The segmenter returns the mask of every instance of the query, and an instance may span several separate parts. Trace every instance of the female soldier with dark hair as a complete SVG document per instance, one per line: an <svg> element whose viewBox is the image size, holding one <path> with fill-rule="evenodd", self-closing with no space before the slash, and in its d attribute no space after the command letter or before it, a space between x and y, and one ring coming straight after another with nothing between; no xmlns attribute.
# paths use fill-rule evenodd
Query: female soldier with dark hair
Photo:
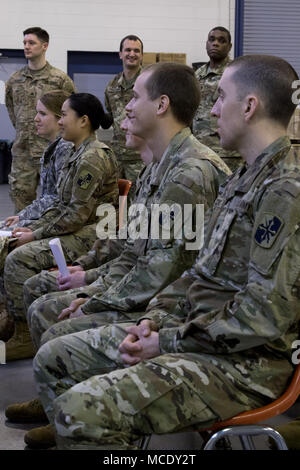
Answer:
<svg viewBox="0 0 300 470"><path fill-rule="evenodd" d="M6 344L6 359L11 360L32 357L34 353L26 321L26 314L23 301L23 284L29 278L44 269L48 269L54 266L55 262L49 246L49 239L59 236L67 263L71 263L75 259L89 250L96 239L96 210L99 205L107 203L117 205L118 199L117 163L112 150L96 138L95 131L100 125L104 116L103 108L99 100L93 95L86 93L73 94L63 103L62 114L59 123L62 139L74 143L70 153L64 161L59 177L57 187L57 199L54 204L45 211L38 220L33 222L29 228L19 227L15 228L12 234L18 238L17 248L7 256L4 268L4 285L6 293L8 314L14 319L15 329L14 335Z"/></svg>
<svg viewBox="0 0 300 470"><path fill-rule="evenodd" d="M40 184L40 195L31 204L27 206L16 215L6 218L5 223L6 227L10 227L16 224L23 227L30 225L31 221L39 219L43 211L47 209L53 202L57 196L57 191L56 186L59 172L63 163L64 156L71 148L71 143L64 141L60 135L60 128L58 122L61 117L61 109L63 104L71 94L60 90L54 90L44 94L38 101L36 108L37 113L34 119L38 135L48 140L49 144L41 159Z"/></svg>

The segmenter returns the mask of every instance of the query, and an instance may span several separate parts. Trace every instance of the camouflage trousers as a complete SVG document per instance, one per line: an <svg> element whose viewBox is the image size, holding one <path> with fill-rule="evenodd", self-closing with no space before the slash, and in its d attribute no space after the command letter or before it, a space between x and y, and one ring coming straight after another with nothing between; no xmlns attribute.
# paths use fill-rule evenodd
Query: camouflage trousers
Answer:
<svg viewBox="0 0 300 470"><path fill-rule="evenodd" d="M8 254L5 262L3 278L4 278L4 285L6 296L7 309L10 315L17 321L25 321L26 317L25 312L23 296L23 287L26 280L38 273L44 269L48 269L56 265L53 255L49 246L49 239L46 239L33 241L15 249ZM73 234L60 236L60 239L67 263L72 263L74 259L85 253L91 248L96 238L95 223L85 227Z"/></svg>
<svg viewBox="0 0 300 470"><path fill-rule="evenodd" d="M131 323L116 323L54 339L41 347L34 359L34 373L39 395L50 422L55 424L58 449L135 449L135 441L144 435L169 433L209 427L218 420L228 418L236 414L262 405L263 399L247 395L246 390L239 390L222 364L218 364L218 357L205 354L186 353L166 354L144 361L132 367L125 367L118 350L119 344L127 334L125 329Z"/></svg>
<svg viewBox="0 0 300 470"><path fill-rule="evenodd" d="M56 281L57 272L42 271L41 273L32 277L25 282L24 287L24 302L28 325L34 345L38 349L41 345L54 338L75 332L97 327L107 323L113 323L119 321L125 321L135 319L141 315L135 312L131 312L127 314L117 311L101 312L81 317L58 321L58 316L64 308L69 307L72 301L77 299L78 294L84 294L90 297L94 294L103 292L107 289L101 282L101 277L95 282L89 285L64 291L59 291ZM102 265L102 275L109 269L109 265Z"/></svg>
<svg viewBox="0 0 300 470"><path fill-rule="evenodd" d="M24 157L24 155L15 155L13 152L11 171L9 175L10 195L11 199L15 205L15 213L17 213L30 204L36 197L36 190L38 186L40 177L40 158L28 158L28 156Z"/></svg>

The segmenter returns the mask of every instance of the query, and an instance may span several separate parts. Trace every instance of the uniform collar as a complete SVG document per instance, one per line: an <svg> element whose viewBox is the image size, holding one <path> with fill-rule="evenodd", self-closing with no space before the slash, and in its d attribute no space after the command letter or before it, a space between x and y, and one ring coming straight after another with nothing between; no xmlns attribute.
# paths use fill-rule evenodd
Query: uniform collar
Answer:
<svg viewBox="0 0 300 470"><path fill-rule="evenodd" d="M30 69L28 65L23 68L22 73L24 76L33 78L37 76L40 78L47 77L48 77L49 71L51 69L51 65L47 62L46 61L46 65L41 69L35 71L35 70Z"/></svg>
<svg viewBox="0 0 300 470"><path fill-rule="evenodd" d="M256 159L252 165L247 166L246 163L234 173L232 180L238 181L234 188L234 192L247 193L253 184L256 178L259 176L259 181L265 180L270 172L282 158L283 152L287 153L291 146L290 140L288 136L284 136L277 139L264 150Z"/></svg>
<svg viewBox="0 0 300 470"><path fill-rule="evenodd" d="M169 143L160 161L157 166L155 173L152 180L152 184L158 186L161 182L161 181L165 174L167 169L172 161L180 158L177 152L181 146L184 141L192 134L190 128L186 127L174 136Z"/></svg>
<svg viewBox="0 0 300 470"><path fill-rule="evenodd" d="M200 68L198 72L198 77L204 78L205 77L210 74L218 75L222 75L224 70L226 67L231 61L231 59L227 56L217 67L213 68L210 67L210 61L205 64L201 67Z"/></svg>
<svg viewBox="0 0 300 470"><path fill-rule="evenodd" d="M73 162L75 160L83 153L87 146L91 144L92 142L96 140L96 135L94 132L93 134L83 141L80 145L77 150L75 150L75 146L73 144L72 151L72 152L70 156L69 162Z"/></svg>
<svg viewBox="0 0 300 470"><path fill-rule="evenodd" d="M124 73L125 72L121 72L120 76L118 80L118 85L123 88L125 89L129 89L132 88L136 80L136 79L139 75L141 73L142 67L140 66L139 70L133 78L129 80L126 80Z"/></svg>

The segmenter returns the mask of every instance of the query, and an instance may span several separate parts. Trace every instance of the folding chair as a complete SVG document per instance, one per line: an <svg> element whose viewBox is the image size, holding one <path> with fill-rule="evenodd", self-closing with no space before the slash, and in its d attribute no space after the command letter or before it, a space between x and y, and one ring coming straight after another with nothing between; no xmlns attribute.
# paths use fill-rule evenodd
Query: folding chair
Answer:
<svg viewBox="0 0 300 470"><path fill-rule="evenodd" d="M127 196L132 185L132 181L124 179L120 179L118 180L119 192L119 196ZM122 227L123 223L125 205L126 201L125 197L122 197L121 200L119 207L119 229Z"/></svg>

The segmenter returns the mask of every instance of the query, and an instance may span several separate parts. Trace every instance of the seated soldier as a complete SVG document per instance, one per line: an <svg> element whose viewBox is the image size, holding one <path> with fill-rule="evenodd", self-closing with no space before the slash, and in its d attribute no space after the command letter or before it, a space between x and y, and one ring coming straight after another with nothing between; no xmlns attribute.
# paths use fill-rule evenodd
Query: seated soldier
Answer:
<svg viewBox="0 0 300 470"><path fill-rule="evenodd" d="M284 438L287 445L290 450L300 450L300 416L294 420L284 424L274 427ZM294 145L299 146L300 142L300 108L297 107L293 115L288 128L289 134L292 142L294 142Z"/></svg>
<svg viewBox="0 0 300 470"><path fill-rule="evenodd" d="M69 97L70 93L59 90L54 90L44 94L38 101L36 108L37 113L34 120L36 125L38 135L48 140L49 144L41 159L40 184L40 196L16 215L7 217L1 224L3 229L8 229L7 236L0 237L1 250L0 267L1 279L0 277L2 300L1 298L2 309L0 316L0 337L4 340L9 339L13 326L13 322L8 315L6 309L4 309L5 297L5 293L3 287L3 276L2 278L4 263L8 252L12 250L16 244L17 240L10 235L12 229L17 223L19 227L27 227L40 218L43 212L54 203L57 197L57 185L59 174L71 148L72 144L63 140L60 135L60 128L58 122L61 117L61 108L65 100Z"/></svg>
<svg viewBox="0 0 300 470"><path fill-rule="evenodd" d="M129 234L121 254L108 264L102 265L91 273L87 272L84 279L89 285L69 291L40 298L34 302L36 296L54 289L53 277L47 273L27 282L24 288L28 322L35 345L39 348L41 336L51 325L51 335L60 335L94 326L99 323L132 319L132 312L145 308L152 297L181 274L184 270L193 264L197 250L185 250L185 238L177 239L171 231L167 238L150 238L152 208L153 204L170 207L190 205L192 209L190 219L195 218L196 204L204 204L204 209L211 207L216 197L219 184L230 171L217 155L194 138L188 128L199 100L199 87L191 68L177 64L162 64L144 70L134 84L134 97L126 108L128 113L134 112L137 125L133 130L134 134L144 138L153 153L153 161L141 172L134 204L137 209L132 215L132 219L138 219L138 212L141 205L147 210L148 227L146 237L134 238ZM165 83L165 77L172 78L175 73L178 78L176 85ZM114 310L117 314L103 316L101 311ZM152 109L152 114L143 114L146 106ZM69 319L56 325L57 320ZM151 96L156 85L155 96Z"/></svg>
<svg viewBox="0 0 300 470"><path fill-rule="evenodd" d="M141 436L154 433L160 434L210 426L217 421L227 419L238 413L268 404L282 394L293 372L292 345L298 334L300 303L297 286L300 262L300 199L299 150L292 147L286 134L287 126L294 109L291 97L293 81L298 78L294 69L283 59L270 56L249 55L238 58L228 65L219 83L219 97L211 112L217 117L221 144L225 149L238 151L246 161L221 189L207 227L204 245L193 268L159 294L136 324L127 322L104 326L59 337L42 345L34 360L34 372L41 401L51 425L28 432L24 440L32 445L43 442L45 435L52 446L56 441L58 449L132 449ZM132 112L132 130L139 127Z"/></svg>
<svg viewBox="0 0 300 470"><path fill-rule="evenodd" d="M101 123L104 113L101 103L95 96L85 93L72 94L62 105L62 116L59 122L63 138L74 144L62 168L57 187L58 197L53 204L44 211L39 219L32 222L29 227L15 227L12 233L17 239L17 247L6 258L4 269L4 285L6 297L6 306L8 313L15 323L14 334L6 343L6 354L7 360L14 360L33 356L34 352L26 321L23 300L23 287L25 280L44 269L51 268L55 263L49 244L51 238L59 236L68 263L85 252L87 248L91 247L96 238L96 212L99 204L110 203L117 205L118 200L117 165L114 154L107 146L96 139L95 131Z"/></svg>
<svg viewBox="0 0 300 470"><path fill-rule="evenodd" d="M37 103L36 110L37 114L34 120L36 126L37 134L49 141L49 145L43 154L41 159L40 184L39 196L29 205L23 209L17 214L6 218L3 224L3 228L7 227L11 228L17 224L19 227L28 226L32 220L38 220L44 211L53 204L57 197L57 183L60 172L64 163L66 152L72 148L71 142L64 141L60 135L61 131L59 124L61 117L61 109L63 104L71 94L58 90L54 90L43 94Z"/></svg>
<svg viewBox="0 0 300 470"><path fill-rule="evenodd" d="M145 139L153 154L153 160L141 173L134 202L136 206L141 205L147 209L149 221L147 237L143 239L136 239L129 236L120 255L109 263L97 269L97 278L92 284L59 294L53 292L38 299L30 306L28 313L28 322L35 345L39 347L43 333L42 343L50 338L87 329L104 323L137 318L137 310L142 311L154 296L167 285L180 276L182 272L193 264L198 250L187 250L185 246L187 241L186 234L180 239L170 230L169 238L147 238L151 228L151 209L154 204L180 208L187 204L191 209L190 217L191 227L198 205L203 204L205 210L212 206L217 194L219 184L230 171L218 156L192 136L189 127L200 99L199 88L192 68L179 64L157 64L144 70L135 82L133 100L126 106L130 120L136 123L130 132ZM25 283L25 294L26 304L38 283L36 278ZM62 322L56 322L63 309L63 316L71 317ZM48 273L42 279L39 286L47 285ZM137 214L133 213L131 219L137 219ZM202 220L195 220L198 224L202 226ZM48 283L53 290L54 281ZM87 271L85 281L89 283ZM90 296L81 299L81 295ZM42 288L37 288L39 294Z"/></svg>

